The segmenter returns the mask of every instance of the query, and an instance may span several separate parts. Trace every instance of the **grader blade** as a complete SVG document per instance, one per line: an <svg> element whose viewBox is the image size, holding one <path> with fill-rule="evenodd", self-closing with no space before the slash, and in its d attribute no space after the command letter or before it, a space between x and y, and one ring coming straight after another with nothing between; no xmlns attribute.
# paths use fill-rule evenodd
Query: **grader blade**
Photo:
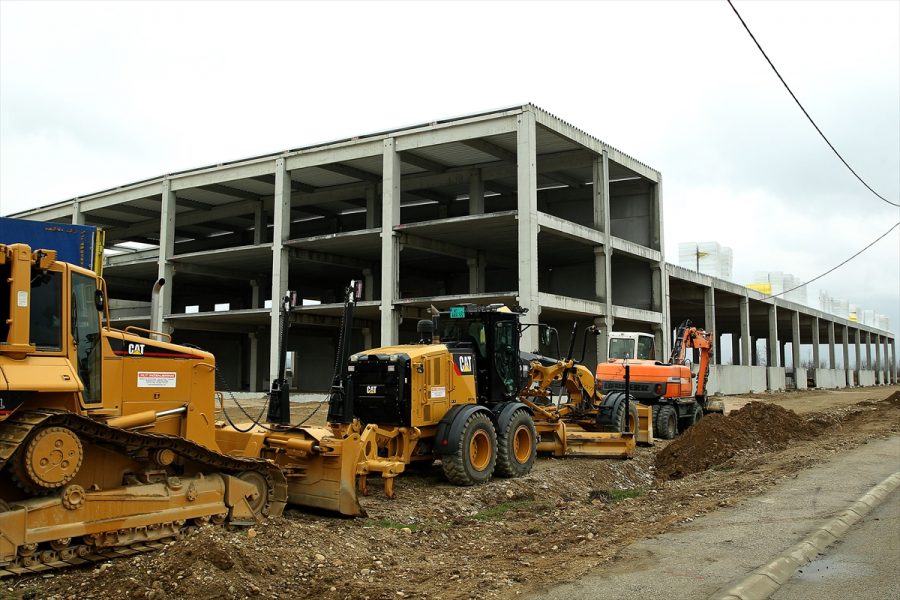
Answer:
<svg viewBox="0 0 900 600"><path fill-rule="evenodd" d="M341 439L327 438L321 441L322 453L307 455L298 466L296 476L288 474L288 501L293 504L335 512L348 516L366 516L358 501L356 481L358 465L362 457L363 445L358 436L354 434Z"/></svg>

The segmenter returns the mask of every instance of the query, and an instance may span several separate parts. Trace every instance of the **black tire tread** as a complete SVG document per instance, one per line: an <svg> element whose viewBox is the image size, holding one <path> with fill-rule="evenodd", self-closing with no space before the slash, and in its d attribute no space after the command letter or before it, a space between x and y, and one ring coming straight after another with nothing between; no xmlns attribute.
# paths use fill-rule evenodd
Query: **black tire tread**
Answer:
<svg viewBox="0 0 900 600"><path fill-rule="evenodd" d="M532 470L537 452L537 435L533 420L527 410L519 409L511 416L505 431L498 433L497 458L495 468L495 475L506 478L514 478L526 475ZM524 464L520 464L513 455L509 438L518 426L517 421L522 420L522 414L527 419L532 438L532 451L531 458Z"/></svg>
<svg viewBox="0 0 900 600"><path fill-rule="evenodd" d="M678 417L674 407L670 405L660 405L654 414L654 436L663 439L672 439L677 435L678 429ZM670 417L674 417L671 427L665 426Z"/></svg>
<svg viewBox="0 0 900 600"><path fill-rule="evenodd" d="M469 486L489 480L496 464L497 452L497 436L492 423L484 412L476 412L469 417L461 431L457 451L451 455L442 456L442 466L444 474L450 483L461 486ZM493 463L486 469L488 476L482 481L472 478L467 471L468 453L468 446L465 442L468 432L480 422L486 423L495 449Z"/></svg>

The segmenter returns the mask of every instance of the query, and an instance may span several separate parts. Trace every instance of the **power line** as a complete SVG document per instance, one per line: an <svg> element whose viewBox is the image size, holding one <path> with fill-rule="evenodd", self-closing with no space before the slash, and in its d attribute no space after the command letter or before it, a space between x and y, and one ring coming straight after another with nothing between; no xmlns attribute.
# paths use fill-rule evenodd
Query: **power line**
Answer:
<svg viewBox="0 0 900 600"><path fill-rule="evenodd" d="M897 222L888 230L866 246L847 259L803 284L776 294L771 295L764 298L761 300L766 300L772 298L791 292L815 281L827 275L841 267L857 257L889 234L900 225L900 222Z"/></svg>
<svg viewBox="0 0 900 600"><path fill-rule="evenodd" d="M753 41L777 76L803 113L829 147L840 160L860 182L876 196L883 201L895 207L900 207L900 204L888 200L875 191L872 187L861 178L842 156L828 139L803 106L774 65L753 34L733 4L731 0L726 0Z"/></svg>

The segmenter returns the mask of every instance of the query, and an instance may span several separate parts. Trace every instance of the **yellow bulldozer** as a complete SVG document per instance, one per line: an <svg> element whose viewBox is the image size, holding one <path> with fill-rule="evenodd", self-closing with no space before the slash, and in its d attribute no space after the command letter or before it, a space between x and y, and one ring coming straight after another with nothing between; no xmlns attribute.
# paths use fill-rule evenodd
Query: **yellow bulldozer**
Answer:
<svg viewBox="0 0 900 600"><path fill-rule="evenodd" d="M19 244L0 244L0 577L32 573L146 551L205 523L240 525L281 514L287 502L353 516L364 514L357 499L357 487L365 493L369 474L381 474L387 495L393 496L393 480L409 465L429 465L439 459L450 482L465 485L487 481L494 475L513 477L528 474L538 453L628 458L638 442L652 440L651 410L619 392L601 396L591 371L571 358L574 338L566 360L520 353L520 340L525 313L498 306L458 306L420 323L420 343L373 349L347 356L356 291L348 287L336 372L329 398L327 427L291 425L282 346L280 376L271 386L267 422L238 423L216 420L215 358L195 347L173 344L168 334L131 327L120 331L110 326L106 284L95 272L56 260L56 253ZM283 334L289 322L290 301L282 304Z"/></svg>
<svg viewBox="0 0 900 600"><path fill-rule="evenodd" d="M247 428L216 423L215 362L213 355L194 348L172 344L165 334L132 328L121 331L110 328L105 283L95 272L55 260L55 251L33 250L23 243L0 246L0 576L38 572L148 549L203 523L251 524L267 515L280 515L288 502L354 515L361 513L354 487L362 445L356 433L334 438L329 430L258 424Z"/></svg>

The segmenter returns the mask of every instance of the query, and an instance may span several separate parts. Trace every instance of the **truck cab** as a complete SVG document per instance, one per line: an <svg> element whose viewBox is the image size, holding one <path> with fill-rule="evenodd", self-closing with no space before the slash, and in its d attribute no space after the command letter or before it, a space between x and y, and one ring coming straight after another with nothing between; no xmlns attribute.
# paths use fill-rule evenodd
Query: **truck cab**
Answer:
<svg viewBox="0 0 900 600"><path fill-rule="evenodd" d="M638 332L614 332L610 334L608 346L608 360L613 361L621 361L626 359L632 362L636 361L653 362L657 360L654 335Z"/></svg>

